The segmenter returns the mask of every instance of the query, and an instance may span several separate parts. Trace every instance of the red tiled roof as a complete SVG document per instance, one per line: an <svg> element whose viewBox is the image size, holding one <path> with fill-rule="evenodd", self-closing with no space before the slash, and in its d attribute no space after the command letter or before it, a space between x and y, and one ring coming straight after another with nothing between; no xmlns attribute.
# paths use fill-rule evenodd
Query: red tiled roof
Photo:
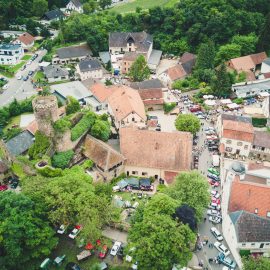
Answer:
<svg viewBox="0 0 270 270"><path fill-rule="evenodd" d="M193 60L196 59L196 55L193 54L188 52L186 52L181 56L180 61L181 63L185 63Z"/></svg>
<svg viewBox="0 0 270 270"><path fill-rule="evenodd" d="M106 101L109 96L113 93L116 88L117 87L113 86L108 87L101 83L94 83L90 88L91 91L96 98L101 102L102 102Z"/></svg>
<svg viewBox="0 0 270 270"><path fill-rule="evenodd" d="M36 120L33 120L27 127L26 129L32 134L35 135L35 134L38 129L38 125Z"/></svg>
<svg viewBox="0 0 270 270"><path fill-rule="evenodd" d="M184 78L187 74L182 66L183 65L178 64L178 65L172 67L167 70L167 73L171 80L173 81Z"/></svg>
<svg viewBox="0 0 270 270"><path fill-rule="evenodd" d="M250 56L256 66L257 65L262 64L262 63L267 57L267 56L265 52L261 52L261 53L254 54L250 55Z"/></svg>
<svg viewBox="0 0 270 270"><path fill-rule="evenodd" d="M150 99L148 100L143 100L144 105L160 105L164 104L164 100L162 99L151 99L153 100Z"/></svg>
<svg viewBox="0 0 270 270"><path fill-rule="evenodd" d="M178 174L178 172L165 171L164 173L164 177L167 183L169 184L173 183L174 179Z"/></svg>
<svg viewBox="0 0 270 270"><path fill-rule="evenodd" d="M35 39L33 36L26 32L24 33L20 36L19 35L18 40L22 43L26 45L29 45L33 43Z"/></svg>
<svg viewBox="0 0 270 270"><path fill-rule="evenodd" d="M263 75L265 79L266 79L270 78L270 72L268 73L264 73Z"/></svg>
<svg viewBox="0 0 270 270"><path fill-rule="evenodd" d="M142 99L142 100L153 99L161 99L163 98L163 94L161 89L146 89L142 90L138 90L139 93Z"/></svg>
<svg viewBox="0 0 270 270"><path fill-rule="evenodd" d="M253 127L250 123L240 122L229 120L224 120L223 123L223 132L222 136L225 138L243 141L252 142L253 142L254 135L254 131Z"/></svg>
<svg viewBox="0 0 270 270"><path fill-rule="evenodd" d="M255 209L258 209L258 215L265 218L267 214L270 210L270 187L265 185L256 184L248 182L240 182L240 180L234 179L233 183L232 181L231 191L228 210L232 212L240 210L244 210L251 213L255 213Z"/></svg>

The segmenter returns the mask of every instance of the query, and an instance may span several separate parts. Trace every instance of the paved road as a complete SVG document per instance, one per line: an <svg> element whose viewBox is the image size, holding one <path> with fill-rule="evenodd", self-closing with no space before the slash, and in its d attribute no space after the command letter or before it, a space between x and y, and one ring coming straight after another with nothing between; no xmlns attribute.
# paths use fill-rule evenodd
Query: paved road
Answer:
<svg viewBox="0 0 270 270"><path fill-rule="evenodd" d="M8 85L9 87L1 94L0 95L0 107L9 104L15 98L18 100L22 100L35 94L36 94L36 90L34 89L30 77L26 82L22 80L18 80L17 77L18 75L26 76L30 70L35 71L37 71L39 62L46 53L46 50L41 50L43 51L38 51L39 56L29 65L26 65L26 69L23 71L19 70L15 76L14 78L8 79L9 80Z"/></svg>

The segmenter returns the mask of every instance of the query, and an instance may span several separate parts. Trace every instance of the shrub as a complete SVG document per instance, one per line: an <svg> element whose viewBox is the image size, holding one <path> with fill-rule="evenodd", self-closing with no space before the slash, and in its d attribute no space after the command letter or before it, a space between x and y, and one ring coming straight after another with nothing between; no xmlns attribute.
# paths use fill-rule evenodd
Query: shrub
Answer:
<svg viewBox="0 0 270 270"><path fill-rule="evenodd" d="M66 107L66 113L67 115L80 111L80 105L79 103L74 97L68 96L68 103Z"/></svg>
<svg viewBox="0 0 270 270"><path fill-rule="evenodd" d="M43 168L38 168L38 171L42 176L47 177L55 177L62 176L63 174L62 170L59 168L52 168L52 167L47 165Z"/></svg>
<svg viewBox="0 0 270 270"><path fill-rule="evenodd" d="M80 136L82 136L84 132L85 132L92 127L95 121L96 117L96 115L92 112L87 112L82 118L71 130L71 140L73 141L77 140Z"/></svg>
<svg viewBox="0 0 270 270"><path fill-rule="evenodd" d="M53 126L55 131L59 133L63 133L67 130L70 129L71 125L70 121L66 120L68 119L62 118L58 120L54 123L54 125Z"/></svg>
<svg viewBox="0 0 270 270"><path fill-rule="evenodd" d="M110 125L108 121L96 120L95 123L91 129L91 135L103 141L108 141L111 132L110 129Z"/></svg>
<svg viewBox="0 0 270 270"><path fill-rule="evenodd" d="M5 132L6 139L9 140L16 136L22 132L22 129L20 128L12 128L8 130Z"/></svg>
<svg viewBox="0 0 270 270"><path fill-rule="evenodd" d="M234 103L239 104L243 104L244 100L243 98L237 98L233 100Z"/></svg>
<svg viewBox="0 0 270 270"><path fill-rule="evenodd" d="M46 135L39 131L37 131L35 135L35 143L30 147L28 151L28 156L29 154L30 158L35 159L41 158L46 151L50 145L50 141L48 137Z"/></svg>
<svg viewBox="0 0 270 270"><path fill-rule="evenodd" d="M169 112L176 107L177 104L174 102L170 102L172 103L164 103L163 108L165 113L168 113Z"/></svg>
<svg viewBox="0 0 270 270"><path fill-rule="evenodd" d="M52 158L52 164L54 167L63 169L68 167L69 162L70 162L74 155L74 152L72 150L68 150L68 151L56 153Z"/></svg>
<svg viewBox="0 0 270 270"><path fill-rule="evenodd" d="M265 118L252 118L252 125L255 127L259 127L257 128L264 127L265 127L267 123L267 119Z"/></svg>
<svg viewBox="0 0 270 270"><path fill-rule="evenodd" d="M93 167L94 163L92 160L88 160L84 161L84 162L81 166L84 170L87 169L89 169Z"/></svg>

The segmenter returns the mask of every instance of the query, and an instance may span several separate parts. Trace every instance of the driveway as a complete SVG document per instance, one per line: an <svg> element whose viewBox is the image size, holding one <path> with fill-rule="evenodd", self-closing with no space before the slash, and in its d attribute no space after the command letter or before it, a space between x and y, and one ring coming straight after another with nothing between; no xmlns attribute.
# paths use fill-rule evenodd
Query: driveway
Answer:
<svg viewBox="0 0 270 270"><path fill-rule="evenodd" d="M102 235L115 241L119 241L125 244L127 243L127 232L119 231L119 230L108 227L107 227L102 231Z"/></svg>
<svg viewBox="0 0 270 270"><path fill-rule="evenodd" d="M175 115L163 114L165 113L161 110L159 111L150 111L149 110L148 115L153 116L157 116L158 118L158 122L161 126L161 131L169 132L176 131L175 124L174 126L175 119L178 117Z"/></svg>
<svg viewBox="0 0 270 270"><path fill-rule="evenodd" d="M8 83L9 87L1 94L0 95L0 106L3 106L8 104L14 100L15 97L18 100L23 100L26 98L30 97L35 94L36 94L36 90L34 89L30 78L26 81L21 80L17 80L17 76L19 75L26 76L30 70L36 72L38 69L39 62L46 53L46 50L41 50L43 51L38 51L39 56L29 65L26 65L26 69L23 71L19 70L15 75L14 78L8 79ZM32 78L34 75L33 73Z"/></svg>

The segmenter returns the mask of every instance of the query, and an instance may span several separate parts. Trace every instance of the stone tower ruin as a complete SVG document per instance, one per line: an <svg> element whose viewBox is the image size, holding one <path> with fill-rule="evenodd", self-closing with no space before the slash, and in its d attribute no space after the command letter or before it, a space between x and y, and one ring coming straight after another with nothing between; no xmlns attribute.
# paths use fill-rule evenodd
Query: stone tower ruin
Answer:
<svg viewBox="0 0 270 270"><path fill-rule="evenodd" d="M53 123L57 120L59 119L58 106L57 98L56 97L51 95L52 96L39 96L33 99L32 104L39 131L43 132L46 136L51 137L55 136L54 135Z"/></svg>

